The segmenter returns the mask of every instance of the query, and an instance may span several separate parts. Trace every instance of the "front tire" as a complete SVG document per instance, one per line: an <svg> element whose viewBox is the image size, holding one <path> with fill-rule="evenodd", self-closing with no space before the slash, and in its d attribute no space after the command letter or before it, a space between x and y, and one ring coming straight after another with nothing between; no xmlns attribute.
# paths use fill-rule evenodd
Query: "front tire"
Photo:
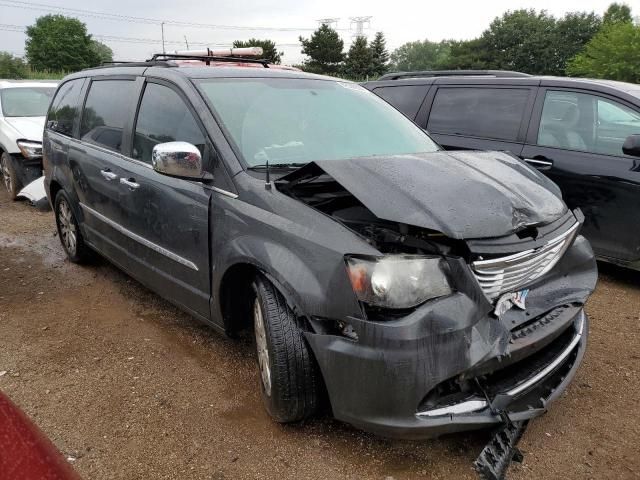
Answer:
<svg viewBox="0 0 640 480"><path fill-rule="evenodd" d="M0 158L0 171L2 175L4 185L9 194L10 200L15 200L22 186L18 179L13 160L9 154L5 152Z"/></svg>
<svg viewBox="0 0 640 480"><path fill-rule="evenodd" d="M84 263L92 258L92 252L89 247L85 244L76 219L71 208L71 204L68 197L64 191L60 190L55 197L54 206L55 217L59 239L69 260L75 263Z"/></svg>
<svg viewBox="0 0 640 480"><path fill-rule="evenodd" d="M271 283L261 276L253 284L255 294L253 308L255 342L260 372L262 397L265 407L272 418L281 423L297 422L309 417L317 411L319 400L319 371L311 352L296 321L296 317L282 296Z"/></svg>

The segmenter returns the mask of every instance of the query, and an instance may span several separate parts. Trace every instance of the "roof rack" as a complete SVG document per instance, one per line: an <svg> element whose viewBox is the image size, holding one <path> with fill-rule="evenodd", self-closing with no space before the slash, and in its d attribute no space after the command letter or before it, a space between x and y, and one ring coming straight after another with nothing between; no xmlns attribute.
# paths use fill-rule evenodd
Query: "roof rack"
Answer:
<svg viewBox="0 0 640 480"><path fill-rule="evenodd" d="M205 62L207 66L212 62L222 62L245 63L254 63L263 65L265 68L269 68L269 61L266 59L258 59L241 57L223 56L199 55L180 54L160 53L152 55L154 56L146 62L158 62L170 60L197 60Z"/></svg>
<svg viewBox="0 0 640 480"><path fill-rule="evenodd" d="M382 76L377 80L394 80L408 78L435 77L462 76L478 76L501 77L509 78L510 77L530 77L531 75L521 72L498 70L434 70L432 71L400 72L389 73Z"/></svg>

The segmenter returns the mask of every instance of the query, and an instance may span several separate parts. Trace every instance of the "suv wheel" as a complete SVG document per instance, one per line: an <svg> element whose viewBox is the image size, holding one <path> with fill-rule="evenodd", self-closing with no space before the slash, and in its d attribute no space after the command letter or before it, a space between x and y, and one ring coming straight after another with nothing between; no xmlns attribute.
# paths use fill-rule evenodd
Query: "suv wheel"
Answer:
<svg viewBox="0 0 640 480"><path fill-rule="evenodd" d="M21 186L18 179L13 162L9 154L5 152L0 158L0 169L3 179L3 183L9 194L11 200L15 200Z"/></svg>
<svg viewBox="0 0 640 480"><path fill-rule="evenodd" d="M57 194L54 203L56 224L59 237L64 250L70 261L77 263L81 263L91 258L92 253L88 246L84 243L77 221L72 211L68 197L61 189Z"/></svg>
<svg viewBox="0 0 640 480"><path fill-rule="evenodd" d="M255 297L253 307L253 320L258 363L260 371L262 398L268 412L274 420L283 423L300 421L312 415L318 409L319 387L319 374L317 366L303 335L296 322L295 316L280 293L265 278L261 277L254 282Z"/></svg>

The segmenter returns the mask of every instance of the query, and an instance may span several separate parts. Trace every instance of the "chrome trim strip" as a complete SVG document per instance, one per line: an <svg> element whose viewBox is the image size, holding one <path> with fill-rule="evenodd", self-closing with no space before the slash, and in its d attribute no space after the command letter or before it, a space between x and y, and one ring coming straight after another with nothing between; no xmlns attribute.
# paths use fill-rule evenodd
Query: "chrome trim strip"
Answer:
<svg viewBox="0 0 640 480"><path fill-rule="evenodd" d="M549 167L553 165L553 162L544 160L539 160L535 159L525 158L524 160L525 162L534 164L542 166L549 166Z"/></svg>
<svg viewBox="0 0 640 480"><path fill-rule="evenodd" d="M125 228L121 225L82 203L80 203L81 209L110 226L124 235L178 263L198 272L199 270L196 264L164 248Z"/></svg>
<svg viewBox="0 0 640 480"><path fill-rule="evenodd" d="M580 325L577 333L571 342L557 358L541 371L537 374L513 389L507 391L507 395L514 396L520 393L544 378L560 364L573 350L580 341L583 335L585 316L584 312L581 312Z"/></svg>
<svg viewBox="0 0 640 480"><path fill-rule="evenodd" d="M585 314L581 311L580 321L580 325L575 336L565 350L541 371L516 387L503 393L502 395L515 396L542 380L563 362L579 343L583 335L585 320ZM470 400L445 407L425 411L416 413L417 417L430 417L457 414L469 413L480 410L489 406L486 400Z"/></svg>
<svg viewBox="0 0 640 480"><path fill-rule="evenodd" d="M429 417L434 416L439 416L453 414L460 414L473 412L487 407L488 405L485 400L470 400L458 404L417 413L416 416L425 416Z"/></svg>
<svg viewBox="0 0 640 480"><path fill-rule="evenodd" d="M210 189L216 192L231 198L236 199L238 198L238 195L228 191L212 186L209 186Z"/></svg>

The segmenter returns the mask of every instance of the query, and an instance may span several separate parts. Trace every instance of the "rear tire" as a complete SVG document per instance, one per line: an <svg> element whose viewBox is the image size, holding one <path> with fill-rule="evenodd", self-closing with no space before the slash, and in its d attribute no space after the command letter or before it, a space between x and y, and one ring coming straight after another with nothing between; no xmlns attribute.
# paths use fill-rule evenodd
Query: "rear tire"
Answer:
<svg viewBox="0 0 640 480"><path fill-rule="evenodd" d="M15 200L22 186L18 179L13 160L9 154L5 152L0 158L0 171L2 175L4 185L9 194L10 200Z"/></svg>
<svg viewBox="0 0 640 480"><path fill-rule="evenodd" d="M85 244L76 219L71 206L70 200L64 191L60 190L55 197L54 206L54 211L58 234L60 240L64 250L69 260L75 263L85 263L93 257L93 251Z"/></svg>
<svg viewBox="0 0 640 480"><path fill-rule="evenodd" d="M287 423L300 421L313 415L318 409L320 389L320 377L317 365L300 329L297 324L295 315L275 287L263 277L258 277L253 286L255 294L253 308L254 334L261 380L261 388L264 405L271 417L278 422Z"/></svg>

